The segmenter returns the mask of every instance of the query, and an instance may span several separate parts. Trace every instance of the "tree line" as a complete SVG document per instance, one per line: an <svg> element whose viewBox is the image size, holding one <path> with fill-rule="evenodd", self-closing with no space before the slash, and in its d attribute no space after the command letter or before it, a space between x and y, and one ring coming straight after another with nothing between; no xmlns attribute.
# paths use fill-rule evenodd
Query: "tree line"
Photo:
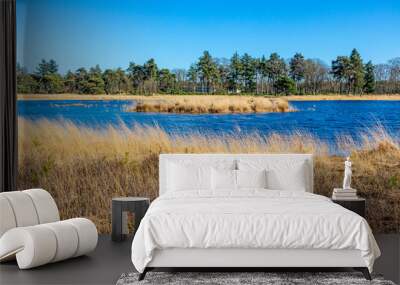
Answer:
<svg viewBox="0 0 400 285"><path fill-rule="evenodd" d="M127 69L118 68L102 70L99 65L88 69L82 67L73 72L69 71L64 75L59 74L57 63L53 60L47 61L43 59L38 65L35 72L28 73L23 67L17 66L17 85L18 93L45 93L49 94L62 93L95 94L152 94L156 93L175 94L203 93L212 94L267 94L271 95L308 94L325 94L329 93L346 94L387 94L400 93L400 57L390 60L385 64L374 65L371 61L364 63L358 51L354 48L348 56L339 56L331 62L331 66L327 66L321 60L305 58L301 53L296 53L292 58L285 60L276 53L272 53L269 57L253 57L246 53L240 55L236 52L230 59L213 57L207 50L187 69L175 69L159 68L154 59L150 59L141 65L130 61Z"/></svg>

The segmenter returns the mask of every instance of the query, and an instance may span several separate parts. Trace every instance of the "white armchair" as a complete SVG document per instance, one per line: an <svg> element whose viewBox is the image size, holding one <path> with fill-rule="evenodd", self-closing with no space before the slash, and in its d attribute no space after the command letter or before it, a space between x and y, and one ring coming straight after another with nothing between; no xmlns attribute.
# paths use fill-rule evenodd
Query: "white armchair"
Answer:
<svg viewBox="0 0 400 285"><path fill-rule="evenodd" d="M58 209L54 200L48 192L42 189L31 189L23 191L17 191L0 193L0 262L16 258L18 265L20 269L26 269L83 255L95 249L97 244L98 236L97 230L94 224L90 220L83 218L77 218L60 221Z"/></svg>

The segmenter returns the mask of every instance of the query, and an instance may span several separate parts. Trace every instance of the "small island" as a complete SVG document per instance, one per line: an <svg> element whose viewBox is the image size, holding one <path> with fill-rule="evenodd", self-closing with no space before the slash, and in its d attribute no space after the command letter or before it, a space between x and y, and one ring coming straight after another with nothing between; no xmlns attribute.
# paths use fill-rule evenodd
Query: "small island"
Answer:
<svg viewBox="0 0 400 285"><path fill-rule="evenodd" d="M184 96L180 95L174 96L164 96L138 96L136 103L133 107L127 109L127 111L134 112L148 112L171 113L201 114L206 113L216 114L239 113L259 113L282 112L287 112L291 111L287 100L280 98L271 98L260 96L222 96L214 95Z"/></svg>

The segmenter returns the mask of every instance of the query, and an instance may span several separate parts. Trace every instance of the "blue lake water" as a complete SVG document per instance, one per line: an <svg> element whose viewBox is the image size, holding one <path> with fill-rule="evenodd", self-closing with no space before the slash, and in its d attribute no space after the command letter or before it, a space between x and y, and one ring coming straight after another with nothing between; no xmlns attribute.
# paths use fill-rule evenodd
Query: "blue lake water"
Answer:
<svg viewBox="0 0 400 285"><path fill-rule="evenodd" d="M271 133L289 134L298 131L306 132L326 142L333 144L337 136L342 135L352 136L356 141L360 138L360 134L378 125L384 127L393 137L400 138L400 101L301 101L289 103L298 111L287 113L246 114L203 114L199 115L185 114L171 114L126 112L127 107L132 106L133 102L129 100L93 101L68 100L64 101L52 101L18 101L18 112L21 117L34 120L43 119L69 120L73 122L97 128L109 124L119 125L122 121L129 126L137 124L151 126L158 126L170 133L185 134L196 132L211 134L226 134L239 133L244 134L257 132L263 135L267 135Z"/></svg>

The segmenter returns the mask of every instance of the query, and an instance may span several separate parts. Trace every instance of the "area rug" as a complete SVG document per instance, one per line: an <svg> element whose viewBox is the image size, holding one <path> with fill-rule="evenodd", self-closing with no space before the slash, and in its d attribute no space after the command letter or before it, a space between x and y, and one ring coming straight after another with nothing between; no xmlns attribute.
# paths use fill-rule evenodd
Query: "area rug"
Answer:
<svg viewBox="0 0 400 285"><path fill-rule="evenodd" d="M144 280L138 282L138 273L132 273L122 274L116 285L139 285L154 284L161 285L165 284L178 285L191 284L236 285L256 284L279 285L305 284L344 285L357 284L396 285L392 281L384 280L382 276L377 275L373 275L373 281L366 280L360 272L320 272L316 273L308 272L234 272L148 272Z"/></svg>

